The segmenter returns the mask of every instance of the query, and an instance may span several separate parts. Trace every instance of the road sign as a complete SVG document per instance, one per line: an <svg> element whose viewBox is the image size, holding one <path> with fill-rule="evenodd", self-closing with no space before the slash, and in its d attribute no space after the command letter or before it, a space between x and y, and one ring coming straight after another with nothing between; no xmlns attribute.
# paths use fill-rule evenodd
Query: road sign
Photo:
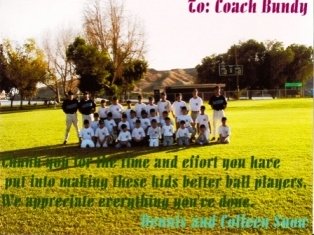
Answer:
<svg viewBox="0 0 314 235"><path fill-rule="evenodd" d="M219 76L239 76L243 75L243 65L230 65L220 64L219 67Z"/></svg>
<svg viewBox="0 0 314 235"><path fill-rule="evenodd" d="M285 83L285 88L293 88L302 87L302 83L300 82L293 82L291 83Z"/></svg>

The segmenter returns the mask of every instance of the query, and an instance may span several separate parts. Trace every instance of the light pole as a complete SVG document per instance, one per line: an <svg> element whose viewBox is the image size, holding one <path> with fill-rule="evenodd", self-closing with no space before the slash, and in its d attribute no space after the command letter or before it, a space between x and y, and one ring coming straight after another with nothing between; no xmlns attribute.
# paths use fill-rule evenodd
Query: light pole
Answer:
<svg viewBox="0 0 314 235"><path fill-rule="evenodd" d="M237 95L239 99L240 96L239 81L239 75L240 74L236 73L236 79L237 91ZM234 54L235 58L235 65L238 66L237 50L237 49L236 45L234 45L234 52L235 56Z"/></svg>

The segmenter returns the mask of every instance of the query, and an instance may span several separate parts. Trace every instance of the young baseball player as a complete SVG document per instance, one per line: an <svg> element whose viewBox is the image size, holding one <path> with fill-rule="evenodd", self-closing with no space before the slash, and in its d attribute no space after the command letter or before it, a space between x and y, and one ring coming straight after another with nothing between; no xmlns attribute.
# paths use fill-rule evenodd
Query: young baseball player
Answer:
<svg viewBox="0 0 314 235"><path fill-rule="evenodd" d="M182 120L185 121L185 127L189 130L189 134L190 132L192 138L194 137L196 132L195 131L195 127L194 129L195 124L191 116L189 115L188 114L187 107L182 107L182 115L178 116L177 119L178 127L180 124L180 123Z"/></svg>
<svg viewBox="0 0 314 235"><path fill-rule="evenodd" d="M166 117L165 120L165 125L162 126L163 145L164 146L169 146L173 145L174 129L173 125L171 123L171 119L168 117Z"/></svg>
<svg viewBox="0 0 314 235"><path fill-rule="evenodd" d="M169 113L167 111L163 111L162 116L160 118L160 126L163 127L166 123L166 118L169 118L170 120L171 125L173 125L173 123L169 116Z"/></svg>
<svg viewBox="0 0 314 235"><path fill-rule="evenodd" d="M66 127L65 136L63 144L66 144L68 140L69 136L70 129L72 124L73 124L77 134L78 139L79 138L78 121L77 116L77 112L79 104L78 100L74 98L74 96L72 92L70 90L67 95L67 99L63 102L62 107L63 112L66 114Z"/></svg>
<svg viewBox="0 0 314 235"><path fill-rule="evenodd" d="M161 98L159 102L157 104L157 110L159 115L162 115L163 111L167 111L168 113L171 112L172 108L171 103L170 101L166 99L167 97L166 93L164 92L161 93Z"/></svg>
<svg viewBox="0 0 314 235"><path fill-rule="evenodd" d="M95 134L96 142L96 146L97 148L104 147L104 148L108 147L108 141L110 141L110 136L107 128L105 127L104 120L100 119L99 122L99 126L96 130Z"/></svg>
<svg viewBox="0 0 314 235"><path fill-rule="evenodd" d="M127 116L128 122L131 118L131 113L132 109L131 106L131 102L132 101L128 100L127 100L126 104L127 102L127 107L124 112Z"/></svg>
<svg viewBox="0 0 314 235"><path fill-rule="evenodd" d="M201 106L200 113L196 119L197 129L197 133L200 134L200 127L201 125L205 125L205 127L207 131L208 135L210 135L211 131L211 127L208 115L206 114L205 113L205 106Z"/></svg>
<svg viewBox="0 0 314 235"><path fill-rule="evenodd" d="M215 94L210 98L209 103L211 106L213 110L213 120L212 118L213 124L213 130L212 135L213 133L213 138L210 140L215 140L215 138L217 134L217 126L218 124L225 115L224 111L227 106L227 101L226 99L221 93L220 87L217 86L215 89Z"/></svg>
<svg viewBox="0 0 314 235"><path fill-rule="evenodd" d="M132 145L135 146L144 146L145 144L145 139L146 135L144 130L141 126L141 122L138 118L136 121L136 123L134 129L132 131Z"/></svg>
<svg viewBox="0 0 314 235"><path fill-rule="evenodd" d="M191 113L192 121L193 119L194 123L200 111L200 108L203 104L203 100L198 95L198 91L199 90L195 89L193 91L193 96L189 101L189 102Z"/></svg>
<svg viewBox="0 0 314 235"><path fill-rule="evenodd" d="M107 118L105 121L105 125L110 135L109 142L107 143L112 144L113 144L117 137L117 127L115 122L112 117L112 113L108 111Z"/></svg>
<svg viewBox="0 0 314 235"><path fill-rule="evenodd" d="M142 97L140 94L138 97L138 103L135 104L135 108L136 114L138 118L141 117L141 113L144 109L146 112L146 103L145 105L142 101Z"/></svg>
<svg viewBox="0 0 314 235"><path fill-rule="evenodd" d="M127 130L130 131L130 125L127 119L127 116L124 112L122 115L122 118L118 125L118 130L121 131L122 129L122 125L126 125L127 126Z"/></svg>
<svg viewBox="0 0 314 235"><path fill-rule="evenodd" d="M203 124L201 124L199 128L198 137L196 140L196 143L200 145L204 145L209 143L209 139L207 138L209 138L208 131L205 125Z"/></svg>
<svg viewBox="0 0 314 235"><path fill-rule="evenodd" d="M172 114L174 118L178 117L178 116L182 115L181 109L183 108L181 107L187 106L185 101L182 100L182 94L180 93L178 94L176 94L175 99L177 99L173 102L172 107Z"/></svg>
<svg viewBox="0 0 314 235"><path fill-rule="evenodd" d="M83 122L85 121L83 120L88 120L90 124L93 120L93 114L95 111L96 106L95 102L91 99L90 99L88 91L83 93L83 98L79 103L79 110L82 115Z"/></svg>
<svg viewBox="0 0 314 235"><path fill-rule="evenodd" d="M81 129L80 133L80 137L81 143L80 147L83 148L94 148L95 146L93 139L94 139L94 132L92 128L91 128L88 120L84 120L83 125L85 126Z"/></svg>
<svg viewBox="0 0 314 235"><path fill-rule="evenodd" d="M133 110L131 110L130 113L130 120L128 120L130 125L130 129L131 131L135 128L136 124L136 121L139 120L136 116L136 112Z"/></svg>
<svg viewBox="0 0 314 235"><path fill-rule="evenodd" d="M105 120L107 118L108 108L107 106L106 108L106 101L103 99L102 98L99 109L98 110L99 117L101 120Z"/></svg>
<svg viewBox="0 0 314 235"><path fill-rule="evenodd" d="M90 125L90 126L93 130L95 134L97 127L98 129L99 123L99 115L98 113L94 113L93 116L93 120Z"/></svg>
<svg viewBox="0 0 314 235"><path fill-rule="evenodd" d="M149 118L151 122L154 118L157 122L158 125L160 122L160 118L157 114L155 109L151 109L150 112L150 117Z"/></svg>
<svg viewBox="0 0 314 235"><path fill-rule="evenodd" d="M112 117L116 123L117 126L118 124L121 120L122 114L124 110L123 111L123 106L119 103L117 98L115 95L112 99L112 103L109 107L109 112L113 113L112 114Z"/></svg>
<svg viewBox="0 0 314 235"><path fill-rule="evenodd" d="M230 139L231 131L230 127L226 125L227 119L228 118L224 117L221 120L222 124L219 128L218 132L219 134L219 138L218 142L223 144L227 144L230 143Z"/></svg>
<svg viewBox="0 0 314 235"><path fill-rule="evenodd" d="M190 135L189 131L186 127L185 125L185 121L183 120L180 121L180 126L176 133L176 139L179 146L186 145L186 146L190 144Z"/></svg>
<svg viewBox="0 0 314 235"><path fill-rule="evenodd" d="M150 114L150 110L153 109L157 110L157 106L154 102L154 98L153 97L149 97L148 100L148 104L146 106L146 111L149 115Z"/></svg>
<svg viewBox="0 0 314 235"><path fill-rule="evenodd" d="M149 127L147 132L147 136L149 136L149 147L159 147L159 140L161 137L161 130L157 123L157 122L154 118L151 122L151 126Z"/></svg>
<svg viewBox="0 0 314 235"><path fill-rule="evenodd" d="M141 117L140 119L142 128L143 128L146 133L148 128L150 125L150 121L148 117L147 119L147 115L146 111L143 110L141 113Z"/></svg>
<svg viewBox="0 0 314 235"><path fill-rule="evenodd" d="M121 130L118 136L117 141L118 142L115 147L118 148L125 147L123 146L127 147L131 147L131 143L130 143L132 139L130 132L127 130L127 126L124 124L120 127L122 128L122 132Z"/></svg>

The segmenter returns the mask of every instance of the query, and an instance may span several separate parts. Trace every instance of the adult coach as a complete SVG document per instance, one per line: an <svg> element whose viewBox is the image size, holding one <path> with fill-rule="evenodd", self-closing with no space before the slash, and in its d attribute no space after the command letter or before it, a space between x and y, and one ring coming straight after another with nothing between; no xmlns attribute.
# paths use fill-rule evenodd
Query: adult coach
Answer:
<svg viewBox="0 0 314 235"><path fill-rule="evenodd" d="M217 134L218 129L217 124L218 126L221 121L222 117L226 116L225 115L224 110L227 106L227 101L225 97L221 94L221 90L219 86L215 87L215 94L210 98L209 103L211 106L213 110L213 138L210 140L215 140L215 138Z"/></svg>
<svg viewBox="0 0 314 235"><path fill-rule="evenodd" d="M198 116L200 112L200 108L203 104L203 102L202 98L198 96L198 91L199 90L195 89L193 91L193 96L189 101L189 103L191 111L191 116L193 120L193 122L195 122L197 117Z"/></svg>
<svg viewBox="0 0 314 235"><path fill-rule="evenodd" d="M67 94L66 100L64 101L62 105L62 109L66 116L66 127L65 136L63 144L66 144L68 140L69 136L70 129L73 123L73 125L77 134L78 139L79 137L78 123L77 112L79 104L78 100L74 98L74 96L72 92L70 90Z"/></svg>
<svg viewBox="0 0 314 235"><path fill-rule="evenodd" d="M87 92L83 92L83 98L79 103L79 110L82 115L82 123L84 123L84 120L88 120L90 124L93 120L93 114L95 111L96 106L95 102L91 99L90 100L89 93Z"/></svg>

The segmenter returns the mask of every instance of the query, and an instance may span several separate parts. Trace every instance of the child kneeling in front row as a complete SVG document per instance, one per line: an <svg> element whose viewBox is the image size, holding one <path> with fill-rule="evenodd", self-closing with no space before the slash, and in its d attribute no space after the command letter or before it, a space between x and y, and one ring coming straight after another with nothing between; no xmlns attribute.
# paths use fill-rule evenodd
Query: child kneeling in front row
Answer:
<svg viewBox="0 0 314 235"><path fill-rule="evenodd" d="M148 129L147 134L149 137L149 147L159 147L159 140L161 137L161 128L159 127L156 119L152 119L151 124L151 125Z"/></svg>
<svg viewBox="0 0 314 235"><path fill-rule="evenodd" d="M108 148L108 143L111 139L111 137L109 133L107 128L105 127L104 120L100 119L99 122L99 126L96 130L95 134L96 142L96 146L97 148L102 147L106 148L107 146Z"/></svg>
<svg viewBox="0 0 314 235"><path fill-rule="evenodd" d="M179 146L186 145L187 147L190 143L190 137L191 135L188 129L185 125L185 121L183 120L180 121L180 126L177 131L176 134L176 139Z"/></svg>
<svg viewBox="0 0 314 235"><path fill-rule="evenodd" d="M219 127L218 131L219 135L219 139L218 142L223 144L227 144L230 143L230 139L231 131L230 127L226 125L227 119L228 118L224 117L220 120L222 121L222 125Z"/></svg>
<svg viewBox="0 0 314 235"><path fill-rule="evenodd" d="M165 123L162 127L163 144L163 146L169 146L173 145L174 133L174 128L169 117L166 117L165 119Z"/></svg>
<svg viewBox="0 0 314 235"><path fill-rule="evenodd" d="M203 124L199 126L199 134L197 140L196 138L196 143L200 145L205 145L209 143L209 133L205 125Z"/></svg>
<svg viewBox="0 0 314 235"><path fill-rule="evenodd" d="M132 139L130 132L128 130L126 125L124 124L122 124L121 127L122 130L120 132L118 136L117 141L118 142L115 147L118 148L120 148L124 146L129 147L131 147L131 143L130 143Z"/></svg>
<svg viewBox="0 0 314 235"><path fill-rule="evenodd" d="M83 124L84 126L81 130L79 135L81 144L80 145L81 148L94 148L95 146L94 142L93 141L94 136L94 132L92 128L90 127L89 120L84 120Z"/></svg>
<svg viewBox="0 0 314 235"><path fill-rule="evenodd" d="M146 145L146 141L145 140L146 135L144 130L141 126L141 122L138 118L135 122L135 126L133 130L132 131L132 145L135 146L142 146Z"/></svg>

